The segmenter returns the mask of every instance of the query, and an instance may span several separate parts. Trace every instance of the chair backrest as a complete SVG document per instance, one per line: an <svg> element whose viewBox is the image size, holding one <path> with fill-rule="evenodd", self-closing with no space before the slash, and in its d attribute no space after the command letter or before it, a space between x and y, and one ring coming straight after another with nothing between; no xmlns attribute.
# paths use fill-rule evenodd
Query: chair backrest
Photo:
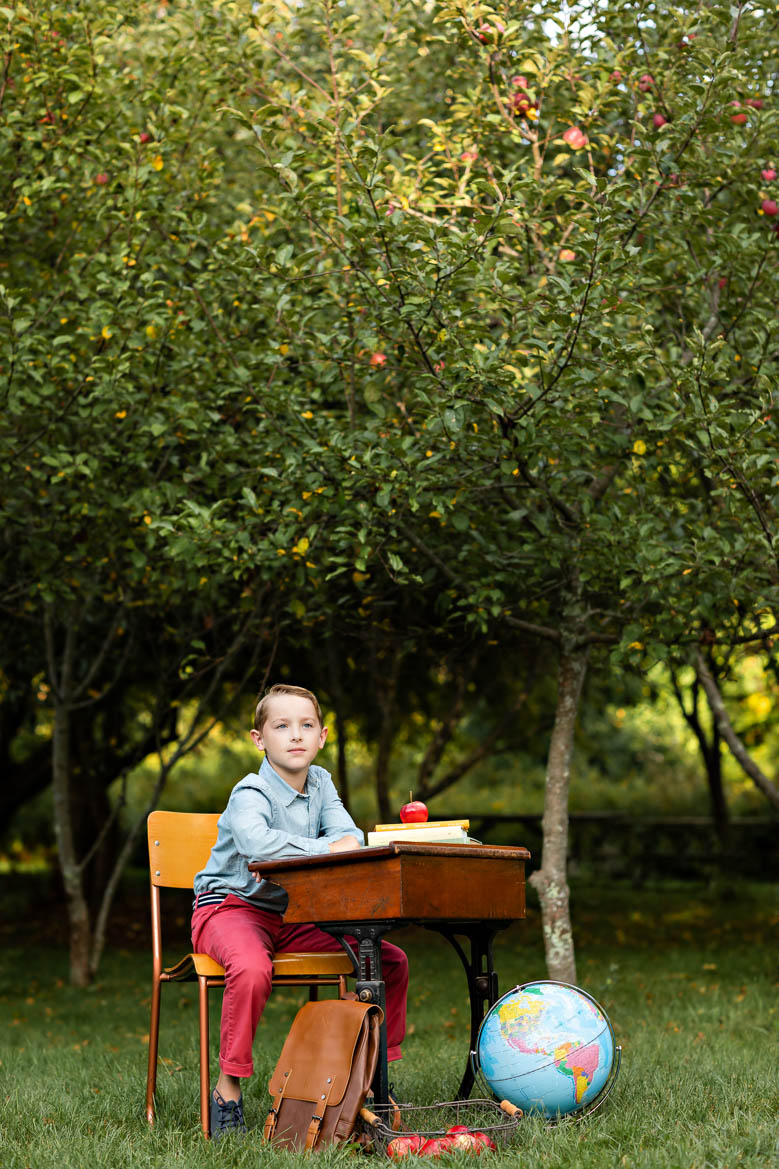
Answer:
<svg viewBox="0 0 779 1169"><path fill-rule="evenodd" d="M163 811L154 811L148 816L147 825L151 882L153 886L172 888L191 888L195 874L205 867L216 839L219 813L182 813Z"/></svg>

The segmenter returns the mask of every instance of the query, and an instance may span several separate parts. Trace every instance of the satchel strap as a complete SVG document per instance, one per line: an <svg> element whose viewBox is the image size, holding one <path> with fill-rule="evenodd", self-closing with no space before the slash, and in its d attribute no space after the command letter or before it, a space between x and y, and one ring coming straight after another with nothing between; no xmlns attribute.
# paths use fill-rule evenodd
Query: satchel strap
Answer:
<svg viewBox="0 0 779 1169"><path fill-rule="evenodd" d="M312 1117L306 1134L305 1147L306 1151L312 1150L316 1143L328 1103L330 1095L333 1091L334 1077L328 1077L325 1086L326 1090L321 1094Z"/></svg>
<svg viewBox="0 0 779 1169"><path fill-rule="evenodd" d="M281 1104L288 1081L288 1073L286 1073L280 1090L273 1100L273 1103L266 1119L263 1135L265 1141L271 1141L274 1134L277 1122L279 1109Z"/></svg>

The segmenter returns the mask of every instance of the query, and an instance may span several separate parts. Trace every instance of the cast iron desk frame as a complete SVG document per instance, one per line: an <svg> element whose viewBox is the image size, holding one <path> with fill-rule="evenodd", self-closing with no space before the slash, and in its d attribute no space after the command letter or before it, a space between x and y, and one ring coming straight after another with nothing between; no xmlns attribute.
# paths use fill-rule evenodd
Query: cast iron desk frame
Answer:
<svg viewBox="0 0 779 1169"><path fill-rule="evenodd" d="M382 975L381 942L385 935L401 927L417 925L439 933L452 945L465 970L470 1002L470 1032L469 1055L457 1095L457 1099L467 1099L475 1082L470 1052L474 1050L479 1027L487 1010L499 999L498 980L493 961L493 941L497 932L525 916L524 895L524 861L531 857L527 849L472 845L406 844L396 842L385 847L272 862L252 862L249 869L283 886L286 875L291 900L284 920L296 922L311 921L340 942L353 964L356 978L355 990L360 1000L377 1003L386 1012L385 984ZM439 859L463 861L482 860L519 863L521 897L510 913L499 917L467 915L460 919L452 912L433 921L420 909L384 916L380 911L363 916L357 908L354 916L346 916L351 910L331 916L329 905L318 905L314 877L338 877L342 864L383 861L392 858L429 857ZM387 1105L389 1093L386 1026L382 1023L379 1056L373 1087L375 1106ZM302 876L305 881L305 909L301 903L302 889L294 887ZM356 955L346 941L347 935L357 941ZM467 949L460 942L460 937L466 939Z"/></svg>

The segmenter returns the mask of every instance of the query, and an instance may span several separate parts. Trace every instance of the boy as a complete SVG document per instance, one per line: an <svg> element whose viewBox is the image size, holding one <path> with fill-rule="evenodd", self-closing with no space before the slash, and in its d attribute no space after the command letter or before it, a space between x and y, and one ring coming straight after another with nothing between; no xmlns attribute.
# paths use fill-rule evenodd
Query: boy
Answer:
<svg viewBox="0 0 779 1169"><path fill-rule="evenodd" d="M312 763L328 736L317 699L310 691L298 686L275 685L257 703L252 741L265 756L258 774L249 774L236 785L218 822L218 836L205 869L195 876L192 938L195 951L208 954L226 968L220 1039L220 1075L211 1096L211 1133L217 1141L227 1130L245 1131L240 1080L253 1074L252 1041L271 989L272 955L276 950L340 951L340 943L314 926L285 926L283 916L289 898L279 885L258 879L247 869L250 861L339 852L362 847L363 835L341 803L328 772ZM405 952L383 941L382 960L386 987L388 1059L399 1059L405 1028L408 969Z"/></svg>

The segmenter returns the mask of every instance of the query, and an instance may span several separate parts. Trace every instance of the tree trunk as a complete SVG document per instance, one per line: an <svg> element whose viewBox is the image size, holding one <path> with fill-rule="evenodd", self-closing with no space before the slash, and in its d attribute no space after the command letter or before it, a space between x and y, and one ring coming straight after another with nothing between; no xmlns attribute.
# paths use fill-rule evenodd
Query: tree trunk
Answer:
<svg viewBox="0 0 779 1169"><path fill-rule="evenodd" d="M336 743L336 765L337 787L339 795L347 811L350 809L350 795L347 754L347 738L346 723L340 710L336 710L335 715Z"/></svg>
<svg viewBox="0 0 779 1169"><path fill-rule="evenodd" d="M70 940L70 975L73 986L87 987L94 977L104 948L109 913L120 879L148 813L154 809L170 772L180 759L204 740L229 707L231 693L240 694L245 683L254 673L261 643L256 637L235 691L228 690L221 706L218 699L227 669L249 642L250 630L263 598L259 596L256 610L248 616L227 650L216 661L209 680L180 732L177 720L180 703L171 704L150 731L160 762L159 773L146 812L136 823L116 856L117 840L113 836L118 808L103 802L103 819L84 816L83 798L89 791L75 765L79 712L97 707L91 689L109 658L122 611L118 610L110 627L83 669L83 676L76 678L78 615L75 606L58 622L52 605L44 611L44 632L54 718L51 745L55 832L67 908ZM104 887L94 889L95 918L88 900L86 874L94 868L96 860L111 856L111 871L102 870L99 877ZM106 690L112 690L125 664L125 656L112 663ZM166 760L162 756L162 748L174 742L175 748ZM99 760L92 760L91 781L99 774ZM275 644L263 680L264 686L275 651ZM130 757L124 763L124 773L133 765ZM82 754L87 750L88 734L82 743ZM92 821L91 840L88 820Z"/></svg>
<svg viewBox="0 0 779 1169"><path fill-rule="evenodd" d="M377 750L375 773L375 783L378 812L380 821L387 822L393 820L389 796L389 768L395 734L394 726L390 718L383 718Z"/></svg>
<svg viewBox="0 0 779 1169"><path fill-rule="evenodd" d="M721 736L718 724L714 718L710 739L699 716L698 703L698 694L701 681L697 673L690 690L691 698L690 710L686 708L681 687L672 668L670 675L676 699L685 720L695 736L700 748L706 774L712 814L718 839L723 847L727 847L729 832L729 812L722 777L722 765Z"/></svg>
<svg viewBox="0 0 779 1169"><path fill-rule="evenodd" d="M327 642L327 651L329 683L335 720L336 750L336 786L342 802L348 811L350 806L350 797L347 752L347 739L346 720L344 716L345 705L339 658L334 637L330 636Z"/></svg>
<svg viewBox="0 0 779 1169"><path fill-rule="evenodd" d="M540 899L547 971L551 979L576 984L575 954L571 923L567 877L568 799L574 733L581 693L587 667L587 649L571 648L564 642L560 652L558 675L557 703L548 756L543 819L543 851L541 868L531 875L530 880Z"/></svg>
<svg viewBox="0 0 779 1169"><path fill-rule="evenodd" d="M722 775L721 735L718 726L715 722L712 732L712 738L708 748L704 753L704 760L706 769L712 815L717 836L723 847L727 846L729 839L730 820L729 813Z"/></svg>
<svg viewBox="0 0 779 1169"><path fill-rule="evenodd" d="M69 922L70 956L70 979L73 986L86 987L91 982L90 959L91 930L89 909L83 886L83 873L76 850L71 804L70 743L73 666L75 647L75 628L72 622L68 624L59 675L55 669L54 637L49 618L48 624L49 672L54 705L52 740L52 778L54 825Z"/></svg>
<svg viewBox="0 0 779 1169"><path fill-rule="evenodd" d="M85 715L93 714L90 710L76 712L70 723L70 814L75 852L82 867L82 888L93 920L98 909L105 889L110 878L120 845L119 821L113 812L106 779L109 773L100 773L98 769L100 758L94 739L85 733ZM91 747L93 752L91 760L88 753Z"/></svg>
<svg viewBox="0 0 779 1169"><path fill-rule="evenodd" d="M389 794L389 771L392 752L397 730L397 687L400 668L400 653L395 649L387 672L378 678L377 692L380 705L380 723L377 747L375 774L375 783L377 802L380 820L388 823L392 818Z"/></svg>
<svg viewBox="0 0 779 1169"><path fill-rule="evenodd" d="M734 730L715 680L708 668L702 656L699 652L696 661L696 671L706 692L707 698L720 733L727 743L733 755L741 767L775 808L779 809L779 787L766 776L751 756Z"/></svg>

